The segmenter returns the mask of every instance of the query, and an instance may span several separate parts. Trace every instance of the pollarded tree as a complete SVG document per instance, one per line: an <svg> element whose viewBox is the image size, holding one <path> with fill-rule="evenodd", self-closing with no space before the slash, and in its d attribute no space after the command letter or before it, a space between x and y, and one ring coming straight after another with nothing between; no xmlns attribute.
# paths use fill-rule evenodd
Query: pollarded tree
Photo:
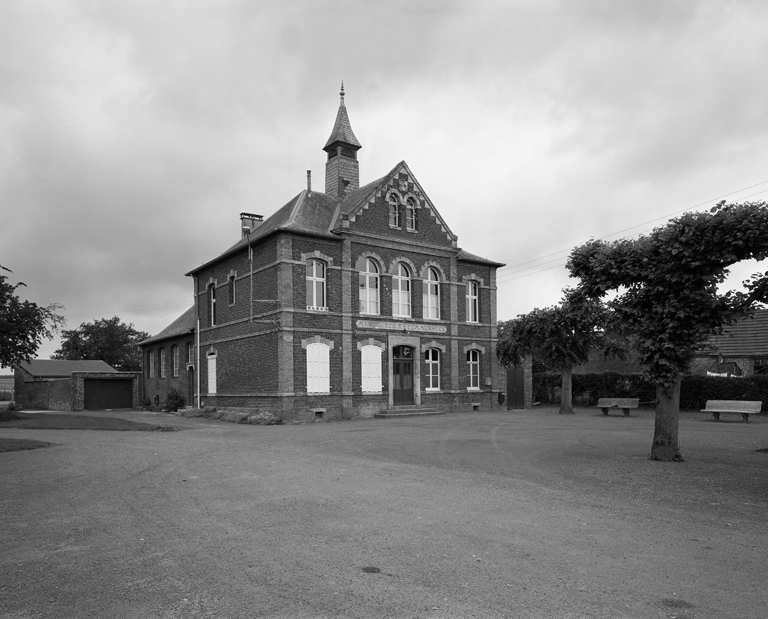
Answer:
<svg viewBox="0 0 768 619"><path fill-rule="evenodd" d="M35 355L43 339L52 339L55 333L64 323L64 318L57 313L64 308L56 303L43 307L29 301L21 301L15 292L18 287L26 285L21 282L12 284L7 281L7 277L0 272L0 366L12 367L22 362L30 362ZM0 271L13 272L0 265Z"/></svg>
<svg viewBox="0 0 768 619"><path fill-rule="evenodd" d="M679 403L681 378L688 369L698 349L710 335L722 333L722 329L751 314L759 303L768 300L768 273L755 275L744 283L747 292L719 292L718 287L726 278L729 266L747 259L763 260L768 254L768 207L765 202L730 204L721 202L709 212L687 213L648 235L634 240L621 240L610 243L593 240L573 250L567 264L571 275L582 280L579 289L587 296L600 299L609 291L618 291L618 296L608 304L625 330L636 337L640 361L646 373L656 384L656 404L655 429L650 458L663 461L682 460L678 440Z"/></svg>
<svg viewBox="0 0 768 619"><path fill-rule="evenodd" d="M558 369L561 373L561 398L559 412L563 414L573 413L572 400L572 366L587 363L591 350L600 350L611 356L623 356L622 346L605 334L610 316L607 308L597 299L586 297L566 288L564 298L560 305L542 309L537 308L525 315L520 315L515 319L499 323L497 355L503 366L519 365L523 357L530 355L538 357L549 367Z"/></svg>
<svg viewBox="0 0 768 619"><path fill-rule="evenodd" d="M116 369L122 371L137 371L141 369L141 354L137 344L150 337L148 333L136 330L132 323L124 323L116 316L110 319L102 319L89 323L83 323L76 329L62 331L61 347L50 357L54 359L83 360L102 360Z"/></svg>

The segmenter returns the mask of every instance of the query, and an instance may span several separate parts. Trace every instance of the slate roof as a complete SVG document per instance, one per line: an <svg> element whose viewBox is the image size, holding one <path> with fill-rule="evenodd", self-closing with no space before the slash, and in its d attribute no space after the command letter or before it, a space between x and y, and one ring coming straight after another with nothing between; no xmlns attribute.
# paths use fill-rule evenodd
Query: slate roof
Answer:
<svg viewBox="0 0 768 619"><path fill-rule="evenodd" d="M101 360L49 360L35 359L28 363L22 363L18 365L33 376L45 378L64 377L69 377L72 372L118 372L105 362Z"/></svg>
<svg viewBox="0 0 768 619"><path fill-rule="evenodd" d="M768 308L756 312L753 318L748 318L725 330L723 335L710 337L707 343L709 347L726 357L743 357L768 356Z"/></svg>
<svg viewBox="0 0 768 619"><path fill-rule="evenodd" d="M170 338L184 335L189 333L194 330L196 323L196 319L195 306L193 305L180 316L164 329L157 334L141 342L140 345L143 345Z"/></svg>
<svg viewBox="0 0 768 619"><path fill-rule="evenodd" d="M344 101L343 83L340 94L340 104L335 123L332 132L323 149L325 149L337 142L341 142L361 148L361 145L354 134L348 117Z"/></svg>

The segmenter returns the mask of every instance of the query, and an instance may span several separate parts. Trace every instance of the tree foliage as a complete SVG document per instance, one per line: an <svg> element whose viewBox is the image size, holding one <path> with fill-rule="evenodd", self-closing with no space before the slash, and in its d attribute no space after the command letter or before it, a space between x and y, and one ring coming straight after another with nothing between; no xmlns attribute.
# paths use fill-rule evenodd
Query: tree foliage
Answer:
<svg viewBox="0 0 768 619"><path fill-rule="evenodd" d="M64 319L58 312L64 308L60 305L53 304L43 307L29 301L21 301L16 293L18 287L26 285L22 282L11 284L6 276L0 271L0 366L12 367L22 362L29 362L34 358L43 339L52 339L55 333L65 323ZM11 273L9 269L0 265L0 270Z"/></svg>
<svg viewBox="0 0 768 619"><path fill-rule="evenodd" d="M116 369L122 371L139 371L141 367L141 354L138 343L150 337L148 333L136 330L132 323L124 323L115 315L112 319L102 319L91 322L82 323L77 329L62 331L61 347L50 357L54 359L81 360L102 360Z"/></svg>
<svg viewBox="0 0 768 619"><path fill-rule="evenodd" d="M763 260L768 254L768 207L765 202L730 204L722 202L708 212L687 213L646 236L612 242L593 240L573 250L567 265L572 276L581 280L578 290L590 298L602 298L610 291L617 291L617 296L609 304L624 330L635 335L641 364L647 374L657 385L656 431L652 456L661 459L681 459L677 445L677 421L681 376L689 367L698 350L710 335L722 333L724 328L753 313L759 302L768 300L768 272L755 274L745 284L746 292L720 292L717 287L723 283L732 264L749 259Z"/></svg>

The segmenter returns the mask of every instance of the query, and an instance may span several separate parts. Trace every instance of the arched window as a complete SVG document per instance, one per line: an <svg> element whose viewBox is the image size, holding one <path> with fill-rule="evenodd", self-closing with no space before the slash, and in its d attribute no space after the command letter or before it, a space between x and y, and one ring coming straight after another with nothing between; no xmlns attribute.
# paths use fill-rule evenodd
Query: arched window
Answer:
<svg viewBox="0 0 768 619"><path fill-rule="evenodd" d="M215 284L211 283L208 288L208 304L209 308L208 325L212 327L216 325L216 293Z"/></svg>
<svg viewBox="0 0 768 619"><path fill-rule="evenodd" d="M473 390L479 390L480 386L480 352L477 350L468 350L467 353L468 379L468 389Z"/></svg>
<svg viewBox="0 0 768 619"><path fill-rule="evenodd" d="M208 394L214 396L217 392L217 354L214 352L209 352L207 356L207 372Z"/></svg>
<svg viewBox="0 0 768 619"><path fill-rule="evenodd" d="M440 319L440 275L436 268L431 267L427 269L427 278L424 282L423 299L423 317L426 319Z"/></svg>
<svg viewBox="0 0 768 619"><path fill-rule="evenodd" d="M307 263L306 278L306 301L307 309L318 310L322 310L326 309L326 267L325 263L319 260L311 260Z"/></svg>
<svg viewBox="0 0 768 619"><path fill-rule="evenodd" d="M417 227L417 213L415 200L412 198L408 198L406 205L406 226L407 230L415 231Z"/></svg>
<svg viewBox="0 0 768 619"><path fill-rule="evenodd" d="M427 391L440 389L440 351L434 348L425 350L425 357L426 373L427 377L426 386Z"/></svg>
<svg viewBox="0 0 768 619"><path fill-rule="evenodd" d="M399 199L396 194L391 194L389 198L389 225L393 227L401 227L400 214L400 208Z"/></svg>
<svg viewBox="0 0 768 619"><path fill-rule="evenodd" d="M161 379L166 378L166 361L167 363L166 354L166 349L162 347L159 351L159 376Z"/></svg>
<svg viewBox="0 0 768 619"><path fill-rule="evenodd" d="M228 288L229 300L228 298L229 305L234 305L236 300L235 293L235 276L231 274L228 278Z"/></svg>
<svg viewBox="0 0 768 619"><path fill-rule="evenodd" d="M379 268L374 260L367 258L364 265L364 270L359 273L359 291L360 313L378 315L379 313L379 282L380 284Z"/></svg>
<svg viewBox="0 0 768 619"><path fill-rule="evenodd" d="M393 277L392 284L393 316L400 317L411 317L411 274L409 268L403 263L398 263Z"/></svg>
<svg viewBox="0 0 768 619"><path fill-rule="evenodd" d="M467 322L479 322L479 282L470 279L466 284L466 318Z"/></svg>
<svg viewBox="0 0 768 619"><path fill-rule="evenodd" d="M306 346L307 366L307 393L330 393L330 380L329 346L323 343L311 343Z"/></svg>
<svg viewBox="0 0 768 619"><path fill-rule="evenodd" d="M365 393L381 393L382 389L382 360L381 362L382 352L380 347L373 345L361 346L361 361L362 391Z"/></svg>
<svg viewBox="0 0 768 619"><path fill-rule="evenodd" d="M171 350L172 350L172 376L177 377L179 376L179 371L180 353L178 345L174 345Z"/></svg>
<svg viewBox="0 0 768 619"><path fill-rule="evenodd" d="M155 369L154 360L154 351L147 351L147 362L148 378L153 379L155 372L154 367Z"/></svg>
<svg viewBox="0 0 768 619"><path fill-rule="evenodd" d="M193 346L191 342L187 342L186 345L186 364L190 364L194 363L193 352Z"/></svg>

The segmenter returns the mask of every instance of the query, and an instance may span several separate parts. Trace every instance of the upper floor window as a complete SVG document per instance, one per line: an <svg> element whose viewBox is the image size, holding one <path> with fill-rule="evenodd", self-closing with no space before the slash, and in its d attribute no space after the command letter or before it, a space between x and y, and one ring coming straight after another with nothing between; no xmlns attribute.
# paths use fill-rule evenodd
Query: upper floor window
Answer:
<svg viewBox="0 0 768 619"><path fill-rule="evenodd" d="M191 342L187 342L186 345L186 363L190 364L194 363L193 358L193 346Z"/></svg>
<svg viewBox="0 0 768 619"><path fill-rule="evenodd" d="M425 352L425 359L427 379L426 384L426 390L440 390L440 351L437 349L427 349Z"/></svg>
<svg viewBox="0 0 768 619"><path fill-rule="evenodd" d="M228 278L228 296L229 294L228 303L231 305L235 304L235 276L231 274Z"/></svg>
<svg viewBox="0 0 768 619"><path fill-rule="evenodd" d="M391 194L389 198L389 225L393 227L401 227L401 216L399 200L396 194Z"/></svg>
<svg viewBox="0 0 768 619"><path fill-rule="evenodd" d="M479 322L479 284L477 281L469 280L466 285L466 318L467 322Z"/></svg>
<svg viewBox="0 0 768 619"><path fill-rule="evenodd" d="M147 356L147 364L148 378L154 378L155 371L154 360L154 351L148 351Z"/></svg>
<svg viewBox="0 0 768 619"><path fill-rule="evenodd" d="M179 374L180 352L178 344L172 347L172 375L178 378Z"/></svg>
<svg viewBox="0 0 768 619"><path fill-rule="evenodd" d="M406 226L407 230L415 231L417 226L417 212L415 200L412 198L408 198L406 205Z"/></svg>
<svg viewBox="0 0 768 619"><path fill-rule="evenodd" d="M166 370L167 354L165 348L161 348L159 351L159 378L166 378Z"/></svg>
<svg viewBox="0 0 768 619"><path fill-rule="evenodd" d="M359 304L360 313L379 315L379 307L380 270L376 262L370 258L366 258L364 265L364 270L359 273Z"/></svg>
<svg viewBox="0 0 768 619"><path fill-rule="evenodd" d="M211 283L208 288L208 303L209 309L208 322L208 326L216 326L216 291L215 284Z"/></svg>
<svg viewBox="0 0 768 619"><path fill-rule="evenodd" d="M468 389L480 389L480 352L477 350L468 350L467 353L468 377Z"/></svg>
<svg viewBox="0 0 768 619"><path fill-rule="evenodd" d="M326 268L325 263L319 260L311 260L307 263L306 276L306 303L307 309L326 309Z"/></svg>
<svg viewBox="0 0 768 619"><path fill-rule="evenodd" d="M411 274L409 269L404 263L398 263L393 278L392 289L393 311L392 309L393 316L402 317L411 317Z"/></svg>
<svg viewBox="0 0 768 619"><path fill-rule="evenodd" d="M314 343L306 345L307 377L307 393L330 393L330 371L329 354L330 350L329 346L323 343Z"/></svg>
<svg viewBox="0 0 768 619"><path fill-rule="evenodd" d="M440 276L438 272L435 268L430 267L427 271L427 278L424 283L423 296L423 313L425 319L440 319Z"/></svg>

